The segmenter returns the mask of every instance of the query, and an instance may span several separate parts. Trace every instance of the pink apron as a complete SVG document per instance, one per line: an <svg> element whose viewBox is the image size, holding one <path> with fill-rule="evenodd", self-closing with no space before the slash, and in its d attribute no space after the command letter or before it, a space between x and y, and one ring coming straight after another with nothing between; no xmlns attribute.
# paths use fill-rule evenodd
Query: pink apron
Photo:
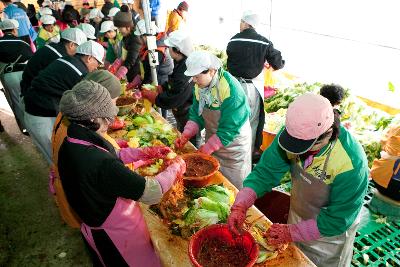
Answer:
<svg viewBox="0 0 400 267"><path fill-rule="evenodd" d="M129 266L141 266L156 267L161 266L160 261L154 250L145 221L139 206L135 201L118 197L113 209L103 224L99 227L91 227L82 222L81 231L88 243L97 254L104 267L105 265L102 258L96 247L92 234L91 229L96 230L101 229L105 231L110 238L117 249ZM86 146L94 146L109 153L106 149L86 141L68 137L66 138L69 142Z"/></svg>

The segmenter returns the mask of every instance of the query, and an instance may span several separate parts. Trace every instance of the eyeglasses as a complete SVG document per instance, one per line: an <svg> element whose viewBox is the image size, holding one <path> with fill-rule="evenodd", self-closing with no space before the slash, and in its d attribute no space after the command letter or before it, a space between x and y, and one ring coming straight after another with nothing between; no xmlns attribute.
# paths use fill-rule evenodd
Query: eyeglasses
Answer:
<svg viewBox="0 0 400 267"><path fill-rule="evenodd" d="M202 71L201 74L205 74L209 72L209 69Z"/></svg>

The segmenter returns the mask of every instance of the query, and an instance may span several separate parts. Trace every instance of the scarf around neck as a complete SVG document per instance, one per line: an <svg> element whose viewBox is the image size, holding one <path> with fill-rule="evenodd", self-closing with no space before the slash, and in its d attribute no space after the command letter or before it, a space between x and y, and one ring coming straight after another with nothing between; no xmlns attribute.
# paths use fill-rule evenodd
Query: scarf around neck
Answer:
<svg viewBox="0 0 400 267"><path fill-rule="evenodd" d="M200 116L202 113L204 109L205 104L206 105L210 106L211 105L213 101L213 97L211 93L212 88L217 85L219 75L219 71L217 70L213 77L209 86L204 88L199 88L199 106L198 115Z"/></svg>

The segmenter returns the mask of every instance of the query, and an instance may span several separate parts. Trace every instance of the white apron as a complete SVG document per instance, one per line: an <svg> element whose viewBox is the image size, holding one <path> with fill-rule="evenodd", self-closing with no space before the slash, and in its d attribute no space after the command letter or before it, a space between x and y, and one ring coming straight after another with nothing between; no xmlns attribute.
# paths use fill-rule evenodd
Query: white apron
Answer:
<svg viewBox="0 0 400 267"><path fill-rule="evenodd" d="M252 154L255 147L260 148L262 141L262 131L264 126L265 120L265 116L263 112L264 90L264 77L265 73L263 68L261 73L256 77L250 81L239 77L238 79L247 97L247 99L250 109L251 113L249 118L252 134L252 144L251 146L252 150Z"/></svg>
<svg viewBox="0 0 400 267"><path fill-rule="evenodd" d="M221 148L213 153L213 156L219 160L220 164L220 171L230 182L234 184L236 188L241 189L243 186L243 181L251 171L251 130L249 120L247 120L240 130L240 132L228 146ZM210 137L217 132L219 122L221 114L220 110L211 110L205 106L202 114L205 123L206 137L206 143ZM221 103L221 99L219 93L218 83L217 86L217 94L219 103Z"/></svg>

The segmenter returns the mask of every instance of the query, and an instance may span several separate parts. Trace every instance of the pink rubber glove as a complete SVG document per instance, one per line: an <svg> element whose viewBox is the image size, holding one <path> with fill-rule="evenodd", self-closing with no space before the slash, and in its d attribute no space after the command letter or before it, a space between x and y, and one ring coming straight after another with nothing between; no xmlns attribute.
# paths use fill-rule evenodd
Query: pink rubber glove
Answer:
<svg viewBox="0 0 400 267"><path fill-rule="evenodd" d="M215 134L213 134L208 140L205 144L200 147L199 152L201 152L209 155L223 147L223 145L220 140L218 136Z"/></svg>
<svg viewBox="0 0 400 267"><path fill-rule="evenodd" d="M155 104L155 100L158 95L158 92L149 90L142 90L142 97L147 99L153 104Z"/></svg>
<svg viewBox="0 0 400 267"><path fill-rule="evenodd" d="M272 245L278 245L287 243L292 242L298 242L315 240L320 238L321 236L317 226L317 223L315 219L308 219L310 220L301 221L296 224L274 224L267 230L268 243Z"/></svg>
<svg viewBox="0 0 400 267"><path fill-rule="evenodd" d="M128 71L128 69L124 66L122 66L116 71L115 76L120 80L125 77Z"/></svg>
<svg viewBox="0 0 400 267"><path fill-rule="evenodd" d="M231 212L229 216L227 221L229 226L230 231L236 235L240 235L246 218L246 213L248 209L252 206L257 198L257 196L254 190L248 187L244 187L239 191L237 195L234 203L231 208Z"/></svg>
<svg viewBox="0 0 400 267"><path fill-rule="evenodd" d="M142 149L138 148L133 148L128 147L124 148L121 148L118 155L124 164L126 164L134 162L141 160L147 160L149 159L144 156L146 156Z"/></svg>
<svg viewBox="0 0 400 267"><path fill-rule="evenodd" d="M135 163L141 161L147 162L151 159L150 164L155 161L153 160L159 158L164 158L172 151L169 147L163 146L154 146L156 147L135 148L131 148L129 147L125 148L121 148L118 155L121 160L122 160L124 164L130 163L134 163L136 167ZM139 165L143 167L144 164Z"/></svg>
<svg viewBox="0 0 400 267"><path fill-rule="evenodd" d="M175 147L179 149L180 148L184 147L188 140L195 136L199 130L199 126L194 121L190 121L190 119L186 124L184 128L184 130L180 138L176 139L175 143Z"/></svg>
<svg viewBox="0 0 400 267"><path fill-rule="evenodd" d="M186 171L186 165L184 161L181 157L177 157L172 161L174 161L172 164L167 167L167 169L157 175L154 179L156 179L159 183L162 189L163 194L167 192L173 185L177 178L183 176L183 175Z"/></svg>
<svg viewBox="0 0 400 267"><path fill-rule="evenodd" d="M118 58L109 66L108 71L109 71L113 74L115 74L117 70L121 67L123 62L122 59Z"/></svg>
<svg viewBox="0 0 400 267"><path fill-rule="evenodd" d="M140 87L140 86L142 82L140 75L137 75L129 84L128 82L126 89L129 90L131 89Z"/></svg>

